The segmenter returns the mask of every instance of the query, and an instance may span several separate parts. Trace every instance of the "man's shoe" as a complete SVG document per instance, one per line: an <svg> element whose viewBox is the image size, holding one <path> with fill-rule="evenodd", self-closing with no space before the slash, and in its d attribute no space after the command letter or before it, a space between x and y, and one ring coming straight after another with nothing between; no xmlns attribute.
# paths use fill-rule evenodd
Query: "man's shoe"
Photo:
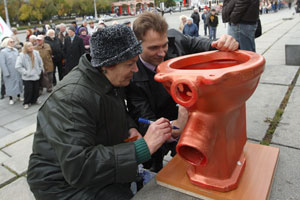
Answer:
<svg viewBox="0 0 300 200"><path fill-rule="evenodd" d="M29 105L27 104L26 105L25 103L24 108L26 111L29 107Z"/></svg>
<svg viewBox="0 0 300 200"><path fill-rule="evenodd" d="M25 101L24 100L24 98L22 97L18 97L18 100L21 102Z"/></svg>
<svg viewBox="0 0 300 200"><path fill-rule="evenodd" d="M13 105L14 103L14 101L13 100L9 100L9 105Z"/></svg>

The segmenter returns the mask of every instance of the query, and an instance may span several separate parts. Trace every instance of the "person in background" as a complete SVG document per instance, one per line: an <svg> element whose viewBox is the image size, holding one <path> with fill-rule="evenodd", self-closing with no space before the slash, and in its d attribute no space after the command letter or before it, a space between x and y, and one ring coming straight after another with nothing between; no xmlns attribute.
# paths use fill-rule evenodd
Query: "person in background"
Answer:
<svg viewBox="0 0 300 200"><path fill-rule="evenodd" d="M259 18L259 0L224 0L222 14L223 23L229 22L228 30L228 34L234 37L238 41L240 45L240 49L245 50L256 52L255 41L255 32L257 27L257 23Z"/></svg>
<svg viewBox="0 0 300 200"><path fill-rule="evenodd" d="M202 20L204 23L203 22L204 26L204 35L207 36L207 30L209 29L207 23L206 19L208 15L207 10L206 8L205 10L204 8L203 13L201 16Z"/></svg>
<svg viewBox="0 0 300 200"><path fill-rule="evenodd" d="M14 33L11 35L11 37L14 41L15 46L13 47L15 48L19 51L21 51L22 47L22 42L21 44L17 35L18 31L17 28L13 27L12 29L11 27L11 31Z"/></svg>
<svg viewBox="0 0 300 200"><path fill-rule="evenodd" d="M192 13L191 18L193 19L193 23L197 26L198 30L199 30L200 19L199 10L198 8L194 8L194 12ZM199 36L199 33L198 34Z"/></svg>
<svg viewBox="0 0 300 200"><path fill-rule="evenodd" d="M79 36L83 41L86 54L87 53L89 53L90 48L90 44L89 39L90 41L90 35L87 34L87 31L85 27L81 27L79 30L79 32L80 36Z"/></svg>
<svg viewBox="0 0 300 200"><path fill-rule="evenodd" d="M21 97L21 93L23 92L23 85L21 76L15 68L16 60L18 56L18 51L15 47L14 49L15 44L14 40L11 38L7 38L2 42L1 46L4 48L0 51L0 65L3 76L3 79L5 86L6 95L9 96L9 104L12 105L14 104L14 99L12 99L17 97L17 100L21 101L25 100Z"/></svg>
<svg viewBox="0 0 300 200"><path fill-rule="evenodd" d="M32 34L36 36L40 35L43 33L39 31L37 26L34 26L33 29L33 33Z"/></svg>
<svg viewBox="0 0 300 200"><path fill-rule="evenodd" d="M96 31L96 27L94 26L94 22L95 21L91 20L88 22L88 26L87 29L88 27L87 32L89 36L90 34L90 36Z"/></svg>
<svg viewBox="0 0 300 200"><path fill-rule="evenodd" d="M52 59L53 56L51 47L50 46L50 45L44 42L44 36L42 35L38 35L37 40L38 45L33 48L38 51L40 55L41 59L42 58L44 70L41 79L41 83L40 87L42 91L45 86L45 89L46 87L48 93L52 92L53 82L53 75L54 67ZM43 92L41 91L40 91L41 94Z"/></svg>
<svg viewBox="0 0 300 200"><path fill-rule="evenodd" d="M103 22L105 21L100 20L98 23L97 30L101 30L107 27L105 23Z"/></svg>
<svg viewBox="0 0 300 200"><path fill-rule="evenodd" d="M32 34L32 30L31 29L27 29L26 32L26 36L25 40L28 42L30 37Z"/></svg>
<svg viewBox="0 0 300 200"><path fill-rule="evenodd" d="M47 31L51 29L51 26L48 24L44 24L43 27L43 32L42 30L43 35L46 35Z"/></svg>
<svg viewBox="0 0 300 200"><path fill-rule="evenodd" d="M78 35L79 26L78 28L76 21L74 21L71 23L71 27L72 25L75 31L75 34Z"/></svg>
<svg viewBox="0 0 300 200"><path fill-rule="evenodd" d="M132 27L131 21L128 20L123 23L123 24L131 28L131 25Z"/></svg>
<svg viewBox="0 0 300 200"><path fill-rule="evenodd" d="M179 30L182 34L185 25L187 22L187 16L183 15L181 15L180 18L180 20Z"/></svg>
<svg viewBox="0 0 300 200"><path fill-rule="evenodd" d="M40 76L44 69L43 67L43 63L38 51L34 50L31 42L25 42L24 44L23 51L18 55L15 67L20 74L21 74L24 86L24 99L23 106L24 104L24 109L28 109L29 105L36 104L40 104L40 101L38 100L39 94L39 82Z"/></svg>
<svg viewBox="0 0 300 200"><path fill-rule="evenodd" d="M85 50L83 41L80 37L75 34L75 28L72 26L71 25L68 29L68 36L65 40L64 49L64 55L65 65L64 72L65 70L65 75L69 73L74 67L78 65L80 57L85 53Z"/></svg>
<svg viewBox="0 0 300 200"><path fill-rule="evenodd" d="M119 24L118 21L113 21L112 24L113 25Z"/></svg>
<svg viewBox="0 0 300 200"><path fill-rule="evenodd" d="M217 28L219 22L218 21L218 16L216 14L216 10L213 8L210 13L207 17L206 22L209 28L209 39L214 41L216 40L216 36Z"/></svg>
<svg viewBox="0 0 300 200"><path fill-rule="evenodd" d="M197 37L199 36L199 31L197 26L195 26L197 25L193 23L193 19L191 18L187 18L187 23L184 25L183 34L186 35Z"/></svg>
<svg viewBox="0 0 300 200"><path fill-rule="evenodd" d="M29 38L29 42L31 42L34 47L37 45L37 36L33 35L32 34Z"/></svg>
<svg viewBox="0 0 300 200"><path fill-rule="evenodd" d="M34 136L32 153L30 157L27 175L27 180L36 200L117 200L129 200L134 196L130 188L130 183L136 181L138 165L148 160L151 156L165 141L171 137L171 125L167 119L162 118L151 124L143 139L137 130L136 125L129 116L124 103L123 88L128 85L133 74L138 70L136 63L138 56L142 51L141 45L130 28L124 25L113 25L93 34L90 42L91 46L91 54L86 54L82 56L77 67L73 70L62 80L39 110L37 118L37 129ZM135 138L138 140L132 141L127 140Z"/></svg>
<svg viewBox="0 0 300 200"><path fill-rule="evenodd" d="M60 82L62 79L64 74L63 71L62 61L63 57L63 47L62 42L55 36L55 32L53 29L49 29L47 33L45 39L45 43L49 44L51 48L52 52L52 60L54 65L53 78L53 85L55 86L57 82L55 74L56 74L56 69L58 70L58 74L59 80Z"/></svg>
<svg viewBox="0 0 300 200"><path fill-rule="evenodd" d="M0 70L1 78L1 94L0 98L1 100L5 98L5 85L3 79L3 74L2 70ZM6 36L7 37L3 37L1 40L0 47L0 53L1 51L1 50L5 48L6 47L2 46L3 41L7 38L10 38ZM1 69L1 65L0 67Z"/></svg>
<svg viewBox="0 0 300 200"><path fill-rule="evenodd" d="M59 27L58 38L64 46L65 39L68 35L68 34L66 30L66 25L62 23L59 25Z"/></svg>
<svg viewBox="0 0 300 200"><path fill-rule="evenodd" d="M77 34L80 35L79 29L83 27L86 28L87 34L89 34L88 31L88 24L86 20L84 20L82 24L78 29L78 30Z"/></svg>

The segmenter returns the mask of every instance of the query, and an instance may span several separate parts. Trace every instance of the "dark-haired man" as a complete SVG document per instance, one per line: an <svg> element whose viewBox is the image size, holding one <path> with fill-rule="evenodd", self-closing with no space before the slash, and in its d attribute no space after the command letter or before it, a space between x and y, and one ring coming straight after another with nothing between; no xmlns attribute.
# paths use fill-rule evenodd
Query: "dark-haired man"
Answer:
<svg viewBox="0 0 300 200"><path fill-rule="evenodd" d="M218 40L213 42L206 38L200 37L194 37L186 36L174 29L168 30L168 24L162 16L154 13L147 12L139 15L133 24L133 29L138 39L142 41L143 52L139 56L137 64L139 71L134 74L131 82L126 91L128 107L131 115L134 120L136 120L140 117L146 118L150 120L155 120L163 117L173 121L174 125L178 126L180 130L173 130L173 141L171 140L166 144L152 156L152 161L144 164L145 168L150 168L152 171L157 172L162 168L162 163L164 155L170 150L172 151L172 156L175 155L176 140L187 119L187 114L186 110L179 106L181 112L178 113L178 108L172 98L162 85L154 80L155 70L157 66L165 60L189 54L207 51L215 49L226 51L233 51L238 49L238 44L233 37L226 35L222 35ZM139 124L139 130L142 135L147 131L149 125Z"/></svg>

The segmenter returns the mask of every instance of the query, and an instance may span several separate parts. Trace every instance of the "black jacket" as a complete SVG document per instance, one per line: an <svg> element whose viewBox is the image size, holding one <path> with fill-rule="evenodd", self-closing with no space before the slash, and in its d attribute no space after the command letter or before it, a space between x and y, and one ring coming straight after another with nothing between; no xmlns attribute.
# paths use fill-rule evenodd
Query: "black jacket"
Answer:
<svg viewBox="0 0 300 200"><path fill-rule="evenodd" d="M99 193L104 187L135 181L137 170L137 166L135 146L132 142L124 143L124 139L128 138L128 131L130 127L134 127L134 123L126 112L124 100L120 89L112 86L106 77L90 64L86 56L82 56L79 65L71 72L59 83L39 110L37 118L37 130L34 136L33 147L33 152L30 157L27 179L31 189L34 192L36 199L49 200L60 199L58 200L77 199L94 199L95 194Z"/></svg>
<svg viewBox="0 0 300 200"><path fill-rule="evenodd" d="M218 17L215 13L215 15L209 14L206 19L206 24L209 26L213 27L217 27L219 22L218 21Z"/></svg>
<svg viewBox="0 0 300 200"><path fill-rule="evenodd" d="M75 35L75 37L73 40L73 42L71 42L71 38L69 36L65 38L64 49L65 63L65 67L66 73L67 73L73 69L74 67L78 65L80 57L85 53L85 50L83 41L79 36Z"/></svg>
<svg viewBox="0 0 300 200"><path fill-rule="evenodd" d="M45 43L48 43L50 46L52 51L53 59L54 62L58 62L62 60L64 52L63 51L63 46L61 41L56 37L52 40L48 35L46 38L45 36Z"/></svg>
<svg viewBox="0 0 300 200"><path fill-rule="evenodd" d="M235 24L241 23L244 24L255 24L257 21L259 17L259 0L224 0L222 12L222 18L224 23L227 22Z"/></svg>
<svg viewBox="0 0 300 200"><path fill-rule="evenodd" d="M192 20L193 18L193 23L197 25L198 29L199 28L200 18L200 16L198 12L196 13L197 12L193 12L193 14L191 16Z"/></svg>
<svg viewBox="0 0 300 200"><path fill-rule="evenodd" d="M155 73L146 68L140 60L138 60L137 64L139 71L134 74L130 84L126 89L126 95L128 107L131 116L136 122L139 117L148 118L146 119L155 120L161 117L164 117L170 120L177 119L178 107L177 109L176 104L172 98L166 90L161 83L155 81L154 78ZM165 60L189 54L211 50L211 43L208 38L186 36L174 29L168 30L169 47ZM139 131L144 135L148 127L148 125L143 124L139 124Z"/></svg>

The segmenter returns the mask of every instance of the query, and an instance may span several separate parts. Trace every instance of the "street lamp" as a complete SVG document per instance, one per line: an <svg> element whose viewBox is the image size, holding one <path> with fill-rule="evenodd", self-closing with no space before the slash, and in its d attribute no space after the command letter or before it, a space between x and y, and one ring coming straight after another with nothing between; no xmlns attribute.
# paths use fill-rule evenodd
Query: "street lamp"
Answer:
<svg viewBox="0 0 300 200"><path fill-rule="evenodd" d="M94 0L94 4L95 16L96 21L98 18L96 4L96 0Z"/></svg>
<svg viewBox="0 0 300 200"><path fill-rule="evenodd" d="M7 4L6 0L4 0L5 13L6 17L6 22L8 27L10 28L11 27L10 24L9 17L8 13Z"/></svg>

